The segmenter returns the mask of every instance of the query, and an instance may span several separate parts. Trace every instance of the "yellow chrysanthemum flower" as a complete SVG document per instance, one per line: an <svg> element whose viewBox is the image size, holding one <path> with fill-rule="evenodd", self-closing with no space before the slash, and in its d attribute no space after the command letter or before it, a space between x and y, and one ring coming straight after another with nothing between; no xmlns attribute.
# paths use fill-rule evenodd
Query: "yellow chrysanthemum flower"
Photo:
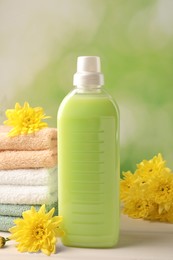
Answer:
<svg viewBox="0 0 173 260"><path fill-rule="evenodd" d="M123 172L123 179L120 180L120 195L122 200L125 200L129 195L134 184L134 174L129 171L125 172Z"/></svg>
<svg viewBox="0 0 173 260"><path fill-rule="evenodd" d="M123 213L126 214L131 217L134 218L152 219L153 217L153 213L154 215L156 211L157 213L157 204L152 202L152 201L145 200L138 198L134 198L125 203L124 206Z"/></svg>
<svg viewBox="0 0 173 260"><path fill-rule="evenodd" d="M137 164L137 168L133 175L130 171L123 173L123 178L120 183L120 197L122 202L123 208L123 213L133 218L141 218L150 220L163 221L173 222L173 174L170 169L166 167L166 163L163 159L161 154L158 155L149 160L143 160L141 163Z"/></svg>
<svg viewBox="0 0 173 260"><path fill-rule="evenodd" d="M144 160L138 164L137 163L137 168L136 173L142 175L140 176L145 176L148 178L150 177L145 175L151 174L149 175L157 174L163 170L167 169L168 172L172 171L168 168L166 168L166 161L164 160L163 159L162 155L159 153L158 155L153 157L152 159L148 160Z"/></svg>
<svg viewBox="0 0 173 260"><path fill-rule="evenodd" d="M148 188L148 193L153 201L159 205L159 213L161 213L165 210L166 212L169 211L169 210L173 203L173 173L168 173L168 172L163 170L162 172L153 178L151 184Z"/></svg>
<svg viewBox="0 0 173 260"><path fill-rule="evenodd" d="M56 249L56 245L57 237L61 237L64 233L60 226L62 220L62 216L53 216L55 208L52 208L47 214L45 210L45 205L42 205L38 212L36 211L34 207L31 207L31 210L26 211L22 213L23 218L19 218L14 221L16 225L8 230L11 232L10 239L16 240L18 243L16 247L21 252L36 252L41 251L47 255L50 255L51 253L55 253Z"/></svg>
<svg viewBox="0 0 173 260"><path fill-rule="evenodd" d="M144 199L144 193L147 181L136 173L132 173L129 171L123 173L123 178L120 182L120 197L123 202L132 201L130 200L137 199Z"/></svg>
<svg viewBox="0 0 173 260"><path fill-rule="evenodd" d="M9 136L13 137L22 134L30 134L35 132L43 128L48 126L47 123L40 121L47 118L51 118L49 116L45 116L43 109L44 108L39 107L35 107L35 108L30 107L29 103L25 102L23 107L21 107L19 103L16 103L14 109L7 109L6 112L6 117L9 119L3 122L5 123L3 124L13 127L9 133Z"/></svg>

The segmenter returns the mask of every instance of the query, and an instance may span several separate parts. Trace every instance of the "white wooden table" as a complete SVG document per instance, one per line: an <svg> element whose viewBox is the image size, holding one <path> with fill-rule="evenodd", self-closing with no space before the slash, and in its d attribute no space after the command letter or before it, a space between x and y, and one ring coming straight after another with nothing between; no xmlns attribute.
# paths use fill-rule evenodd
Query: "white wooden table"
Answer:
<svg viewBox="0 0 173 260"><path fill-rule="evenodd" d="M132 219L126 216L122 215L121 217L121 221L120 238L119 243L116 248L108 249L87 249L64 247L60 241L57 245L57 253L50 256L51 258L55 258L58 260L97 260L105 260L109 259L122 260L173 260L173 224L163 223L152 223L147 221ZM9 241L4 249L0 249L0 260L9 260L48 259L48 257L42 253L35 253L31 254L27 253L22 253L18 252L14 245L15 241ZM0 232L0 236L8 236L8 233Z"/></svg>

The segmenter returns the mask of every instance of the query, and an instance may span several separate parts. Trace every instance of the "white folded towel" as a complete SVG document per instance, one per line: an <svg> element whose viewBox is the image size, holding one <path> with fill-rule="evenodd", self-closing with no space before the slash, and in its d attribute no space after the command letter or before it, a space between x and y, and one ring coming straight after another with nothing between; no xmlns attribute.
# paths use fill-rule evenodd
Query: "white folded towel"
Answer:
<svg viewBox="0 0 173 260"><path fill-rule="evenodd" d="M53 192L53 190L51 193L48 186L21 186L5 185L1 185L0 188L0 203L5 204L50 204L56 202L58 196L56 191Z"/></svg>
<svg viewBox="0 0 173 260"><path fill-rule="evenodd" d="M0 185L11 185L38 186L47 185L51 187L53 186L57 187L57 167L54 168L46 169L47 168L29 169L24 169L4 170L0 170Z"/></svg>

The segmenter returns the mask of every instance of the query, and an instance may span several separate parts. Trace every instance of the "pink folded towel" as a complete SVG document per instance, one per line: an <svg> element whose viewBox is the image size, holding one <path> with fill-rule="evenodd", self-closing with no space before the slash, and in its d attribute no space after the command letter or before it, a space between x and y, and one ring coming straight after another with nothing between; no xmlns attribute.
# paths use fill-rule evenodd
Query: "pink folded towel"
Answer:
<svg viewBox="0 0 173 260"><path fill-rule="evenodd" d="M0 170L6 170L19 169L38 168L52 168L56 166L57 162L57 150L55 147L54 149L50 149L37 151L0 151Z"/></svg>
<svg viewBox="0 0 173 260"><path fill-rule="evenodd" d="M11 128L6 126L0 125L0 150L25 150L23 151L32 150L44 150L56 147L57 145L57 129L55 128L44 128L32 134L15 136L16 137L10 137L7 135L9 131Z"/></svg>

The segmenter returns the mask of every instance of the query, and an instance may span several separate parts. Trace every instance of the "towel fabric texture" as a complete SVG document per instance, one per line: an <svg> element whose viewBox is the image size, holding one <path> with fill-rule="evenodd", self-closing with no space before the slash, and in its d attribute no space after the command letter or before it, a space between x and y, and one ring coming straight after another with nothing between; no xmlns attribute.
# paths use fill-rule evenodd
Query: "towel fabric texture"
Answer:
<svg viewBox="0 0 173 260"><path fill-rule="evenodd" d="M32 134L26 135L21 135L13 137L10 137L7 135L11 128L7 126L0 125L0 150L22 150L27 151L27 150L31 151L36 150L41 150L52 149L56 147L57 145L57 129L55 128L44 128Z"/></svg>
<svg viewBox="0 0 173 260"><path fill-rule="evenodd" d="M0 154L0 170L20 169L37 168L52 168L56 166L57 162L57 149L55 148L53 149L42 150L36 151L1 151Z"/></svg>
<svg viewBox="0 0 173 260"><path fill-rule="evenodd" d="M16 216L4 215L0 215L0 231L9 231L9 228L13 227L15 225L14 220L18 218L21 218L21 216ZM32 205L24 205L23 210L23 211L28 210L30 210L31 206ZM54 205L50 206L52 205L46 207L46 209L48 212L53 206ZM55 207L55 210L54 215L57 215L57 205L53 207ZM36 209L36 210L40 210L39 209L41 205L37 205L33 207L37 208ZM23 208L16 208L17 212ZM16 206L18 206L17 204Z"/></svg>
<svg viewBox="0 0 173 260"><path fill-rule="evenodd" d="M23 212L30 209L32 205L38 210L42 204L47 205L47 210L49 210L53 207L55 207L55 213L57 216L57 200L58 196L57 191L57 128L45 128L32 134L15 136L16 137L9 137L8 134L11 128L4 126L0 126L0 231L7 231L10 227L14 226L14 221L17 217L21 217Z"/></svg>
<svg viewBox="0 0 173 260"><path fill-rule="evenodd" d="M51 204L57 201L57 190L51 190L50 192L50 188L47 186L23 186L5 185L1 185L0 188L0 203L5 204L34 204L32 205L39 204Z"/></svg>
<svg viewBox="0 0 173 260"><path fill-rule="evenodd" d="M50 187L56 187L57 185L57 167L53 167L55 168L46 168L30 169L26 169L6 170L0 170L0 185L13 185L38 186L47 185Z"/></svg>
<svg viewBox="0 0 173 260"><path fill-rule="evenodd" d="M21 217L23 212L31 209L31 206L34 206L37 211L38 211L41 206L42 205L22 204L24 205L16 204L0 204L0 215L2 216L6 216ZM50 211L54 206L55 210L54 215L58 215L58 203L57 201L52 204L47 204L46 207L46 211Z"/></svg>
<svg viewBox="0 0 173 260"><path fill-rule="evenodd" d="M5 232L9 230L9 228L13 227L15 225L14 221L16 218L17 217L7 216L1 216L0 214L0 231L4 231Z"/></svg>
<svg viewBox="0 0 173 260"><path fill-rule="evenodd" d="M31 168L52 168L56 166L57 162L57 128L45 128L35 133L26 135L21 135L14 137L10 137L7 135L10 129L9 127L4 126L0 126L0 170L28 169Z"/></svg>

